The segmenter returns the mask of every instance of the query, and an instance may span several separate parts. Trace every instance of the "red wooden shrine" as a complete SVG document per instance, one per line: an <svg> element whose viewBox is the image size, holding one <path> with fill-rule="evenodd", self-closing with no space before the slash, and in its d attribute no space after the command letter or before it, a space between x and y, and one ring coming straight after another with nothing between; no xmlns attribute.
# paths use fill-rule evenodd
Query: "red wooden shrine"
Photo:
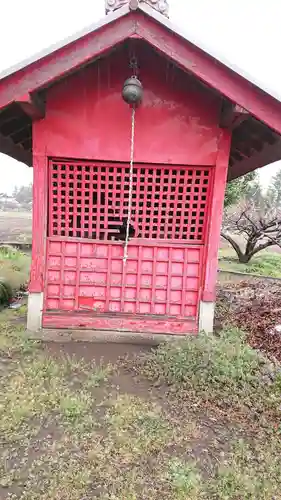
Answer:
<svg viewBox="0 0 281 500"><path fill-rule="evenodd" d="M280 157L281 103L176 33L167 20L153 11L152 7L132 2L107 17L100 25L4 76L0 82L0 150L34 167L33 245L28 328L68 328L141 333L187 334L212 329L217 269L217 256L226 181ZM143 99L135 114L135 144L133 169L130 173L131 131L131 107L122 100L122 86L131 73L130 62L133 54L138 60L138 74L143 86ZM124 239L119 236L129 215L132 233L128 243L128 260L124 262Z"/></svg>

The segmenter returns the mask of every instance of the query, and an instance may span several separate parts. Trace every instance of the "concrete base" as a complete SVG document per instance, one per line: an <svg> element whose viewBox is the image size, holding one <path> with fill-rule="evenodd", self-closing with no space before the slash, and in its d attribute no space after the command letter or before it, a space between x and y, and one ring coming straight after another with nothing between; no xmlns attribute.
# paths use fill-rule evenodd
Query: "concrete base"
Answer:
<svg viewBox="0 0 281 500"><path fill-rule="evenodd" d="M201 301L200 303L199 322L199 331L202 332L209 333L213 333L214 325L214 319L215 303L213 302L205 302Z"/></svg>
<svg viewBox="0 0 281 500"><path fill-rule="evenodd" d="M43 300L43 293L30 293L28 299L28 308L27 325L27 329L31 332L35 332L39 331L42 327L42 322Z"/></svg>

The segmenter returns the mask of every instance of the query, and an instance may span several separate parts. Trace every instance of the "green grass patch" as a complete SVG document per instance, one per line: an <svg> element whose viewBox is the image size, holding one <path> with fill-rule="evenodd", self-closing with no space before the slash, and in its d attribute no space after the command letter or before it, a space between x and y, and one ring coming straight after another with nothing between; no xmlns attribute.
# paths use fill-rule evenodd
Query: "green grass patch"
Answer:
<svg viewBox="0 0 281 500"><path fill-rule="evenodd" d="M239 263L236 253L229 248L219 250L219 267L221 270L228 271L239 272L249 274L256 274L262 276L266 276L278 278L281 278L281 254L269 252L270 251L262 251L252 258L248 264Z"/></svg>
<svg viewBox="0 0 281 500"><path fill-rule="evenodd" d="M0 306L7 306L10 302L13 296L13 292L12 288L6 279L0 278Z"/></svg>
<svg viewBox="0 0 281 500"><path fill-rule="evenodd" d="M145 357L140 369L143 374L159 384L167 384L173 387L174 392L178 391L184 396L199 399L205 402L215 402L227 408L249 408L258 411L265 407L273 409L278 408L280 392L279 387L279 374L276 378L274 386L261 383L263 375L269 368L268 361L261 354L249 347L242 332L234 328L223 330L219 337L202 333L195 337L186 339L182 341L164 344L150 354Z"/></svg>
<svg viewBox="0 0 281 500"><path fill-rule="evenodd" d="M201 335L161 346L155 350L117 367L106 363L87 362L73 353L65 356L54 348L55 356L48 347L28 339L22 328L10 322L17 317L18 312L6 311L3 317L0 313L0 444L0 497L15 500L88 500L95 498L102 500L234 500L247 499L264 500L281 498L280 443L278 433L281 378L277 375L273 384L263 383L263 376L268 364L267 360L247 346L243 334L235 329L224 331L221 337ZM232 411L225 416L225 407ZM120 373L120 384L115 384Z"/></svg>
<svg viewBox="0 0 281 500"><path fill-rule="evenodd" d="M189 498L196 500L195 499L203 498L202 483L202 478L195 463L191 462L186 463L181 461L177 459L172 459L169 465L168 476L172 491L175 500L185 500Z"/></svg>
<svg viewBox="0 0 281 500"><path fill-rule="evenodd" d="M229 454L220 463L208 483L207 489L210 498L222 500L237 499L242 498L246 500L257 499L263 500L276 499L280 499L280 477L281 473L280 454L280 443L273 438L266 440L263 435L260 439L257 439L250 444L242 439L238 440L232 444Z"/></svg>
<svg viewBox="0 0 281 500"><path fill-rule="evenodd" d="M94 370L90 373L85 381L84 385L86 389L96 388L107 382L113 370L113 368L110 364L106 365L105 364L102 364L98 365L94 365Z"/></svg>
<svg viewBox="0 0 281 500"><path fill-rule="evenodd" d="M7 309L0 313L0 319L4 321L0 323L0 355L4 356L9 358L17 353L22 356L23 356L33 351L38 346L38 342L31 340L27 335L23 326L19 324L20 325L11 325L8 320L9 320L13 314L14 319L18 317L22 314L21 309L15 312Z"/></svg>
<svg viewBox="0 0 281 500"><path fill-rule="evenodd" d="M0 435L5 437L6 441L12 441L26 434L26 428L31 420L41 420L52 415L54 419L58 418L63 424L79 425L90 411L92 403L92 398L90 394L86 393L81 389L76 393L68 386L67 377L69 370L67 361L59 364L42 353L39 353L31 357L26 355L24 360L17 369L5 377L5 387L1 387L5 392L5 398L0 407Z"/></svg>
<svg viewBox="0 0 281 500"><path fill-rule="evenodd" d="M142 399L127 395L122 395L115 401L113 407L107 412L106 419L109 425L109 431L113 437L116 445L119 449L119 453L126 462L135 460L137 456L146 455L157 452L167 445L172 437L172 430L164 416L161 407L152 402L146 401Z"/></svg>
<svg viewBox="0 0 281 500"><path fill-rule="evenodd" d="M0 277L9 283L13 290L18 290L21 285L25 285L27 283L29 276L30 265L31 261L31 257L23 253L16 249L7 246L0 249Z"/></svg>
<svg viewBox="0 0 281 500"><path fill-rule="evenodd" d="M201 498L225 500L234 499L259 499L266 500L270 498L280 499L281 474L280 455L281 450L279 433L281 384L280 372L277 366L273 381L264 381L265 374L272 373L273 366L264 357L246 344L244 335L241 331L231 328L222 332L220 337L201 333L197 337L160 345L156 350L140 359L136 368L158 386L165 384L169 386L169 394L177 400L180 407L182 403L202 412L211 412L214 416L214 422L218 421L222 411L230 425L234 427L235 431L226 436L226 446L215 460L209 462L208 476L200 474L202 466L193 462L176 459L171 462L170 479L176 499L187 498ZM215 436L214 442L207 445L211 454L219 448ZM242 436L237 439L236 434Z"/></svg>

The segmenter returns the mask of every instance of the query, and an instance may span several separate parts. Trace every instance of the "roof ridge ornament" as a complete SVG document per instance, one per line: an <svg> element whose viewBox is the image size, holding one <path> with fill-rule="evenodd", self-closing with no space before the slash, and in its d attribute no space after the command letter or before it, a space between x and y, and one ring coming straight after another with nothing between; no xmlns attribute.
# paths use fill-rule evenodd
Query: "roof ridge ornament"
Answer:
<svg viewBox="0 0 281 500"><path fill-rule="evenodd" d="M148 4L150 6L163 15L167 17L169 13L169 9L168 0L105 0L105 4L106 14L108 14L118 9L127 4L133 9L137 8L139 4L144 3Z"/></svg>

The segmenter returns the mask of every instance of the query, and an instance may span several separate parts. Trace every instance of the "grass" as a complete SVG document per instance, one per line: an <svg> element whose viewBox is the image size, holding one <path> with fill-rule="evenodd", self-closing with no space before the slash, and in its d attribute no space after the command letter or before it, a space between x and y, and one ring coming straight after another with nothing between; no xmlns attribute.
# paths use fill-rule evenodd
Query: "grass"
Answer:
<svg viewBox="0 0 281 500"><path fill-rule="evenodd" d="M30 263L31 261L30 256L26 255L19 251L8 246L0 248L0 278L2 278L9 283L13 290L18 290L20 286L26 284L28 280L29 276Z"/></svg>
<svg viewBox="0 0 281 500"><path fill-rule="evenodd" d="M249 274L257 274L257 275L273 277L277 278L281 278L281 254L267 251L262 251L254 257L251 260L248 264L243 264L238 262L237 256L235 252L230 248L224 248L219 250L219 267L221 270L239 272Z"/></svg>
<svg viewBox="0 0 281 500"><path fill-rule="evenodd" d="M221 332L219 337L202 333L196 337L173 344L162 345L141 363L141 372L148 378L160 384L168 384L177 395L183 400L187 399L196 403L200 400L200 405L214 405L227 413L228 411L235 412L251 419L253 415L259 415L259 424L266 422L269 415L279 415L281 388L281 372L276 373L274 384L260 383L274 370L265 357L247 345L244 334L239 330L231 327Z"/></svg>
<svg viewBox="0 0 281 500"><path fill-rule="evenodd" d="M149 355L139 360L134 369L159 386L168 385L170 397L200 411L206 415L211 415L211 420L217 422L225 418L225 427L231 426L231 431L221 440L220 452L216 458L217 464L209 463L207 481L205 476L206 472L195 461L183 463L177 459L174 463L177 473L173 475L182 498L247 499L258 499L281 498L280 490L281 482L280 476L281 466L279 459L280 449L280 407L281 385L280 372L276 369L274 381L265 383L265 375L273 370L267 359L247 345L242 332L234 328L223 331L220 337L201 334L194 338L163 345ZM214 443L209 442L207 446L210 455L217 449L217 438L214 436ZM192 487L192 495L184 490Z"/></svg>
<svg viewBox="0 0 281 500"><path fill-rule="evenodd" d="M90 374L85 384L85 387L89 389L98 387L109 380L110 375L113 369L111 365L99 365L101 366L96 366L95 370L91 373Z"/></svg>
<svg viewBox="0 0 281 500"><path fill-rule="evenodd" d="M171 486L175 496L179 500L184 500L188 498L199 498L200 493L202 493L201 486L201 477L198 471L196 464L192 462L185 463L178 459L172 459L169 465L168 475Z"/></svg>
<svg viewBox="0 0 281 500"><path fill-rule="evenodd" d="M260 383L269 366L268 361L246 345L242 333L234 329L225 331L222 338L200 335L196 338L162 345L157 349L118 364L88 362L75 354L75 343L72 355L55 354L45 346L28 338L18 320L25 311L7 311L0 315L0 446L2 455L0 462L0 498L16 500L89 500L95 498L103 500L198 500L281 499L280 441L278 436L279 410L281 384L278 374L271 384Z"/></svg>
<svg viewBox="0 0 281 500"><path fill-rule="evenodd" d="M109 429L114 439L118 452L124 461L128 462L136 459L144 454L146 455L159 452L172 436L172 430L168 421L165 420L161 407L148 401L143 401L139 398L126 395L122 395L117 398L112 407L106 415L106 419L109 425Z"/></svg>
<svg viewBox="0 0 281 500"><path fill-rule="evenodd" d="M216 495L223 500L232 499L267 499L280 499L280 478L281 468L278 456L280 452L280 445L272 440L267 443L258 441L252 446L241 439L232 444L227 460L219 466L216 475L210 483L210 495L216 499Z"/></svg>

